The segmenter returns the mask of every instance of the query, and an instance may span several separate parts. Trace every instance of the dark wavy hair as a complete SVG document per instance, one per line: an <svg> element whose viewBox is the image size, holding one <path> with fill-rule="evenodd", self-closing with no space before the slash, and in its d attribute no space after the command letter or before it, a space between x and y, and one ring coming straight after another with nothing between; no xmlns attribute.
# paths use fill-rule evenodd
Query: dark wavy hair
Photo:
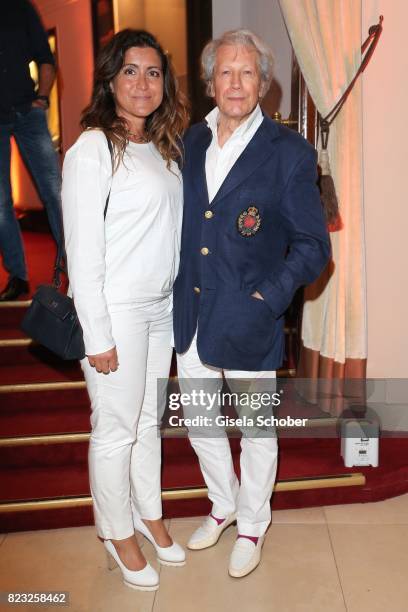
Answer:
<svg viewBox="0 0 408 612"><path fill-rule="evenodd" d="M132 47L150 47L156 50L161 60L164 82L163 100L160 106L146 119L146 131L148 139L153 142L166 162L169 169L172 159L182 164L183 154L182 135L187 126L189 118L185 96L179 91L177 82L171 62L154 36L148 32L143 30L126 29L117 33L101 51L97 59L94 74L93 90L90 104L83 111L80 124L84 128L99 128L103 130L115 147L116 167L122 159L128 142L128 127L126 121L116 114L115 103L110 87L110 82L119 72L124 63L125 52Z"/></svg>

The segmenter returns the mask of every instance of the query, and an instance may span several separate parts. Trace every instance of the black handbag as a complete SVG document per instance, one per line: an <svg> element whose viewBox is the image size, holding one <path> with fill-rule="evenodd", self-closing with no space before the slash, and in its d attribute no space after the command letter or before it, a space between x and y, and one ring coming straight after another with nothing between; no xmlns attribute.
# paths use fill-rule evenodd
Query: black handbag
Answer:
<svg viewBox="0 0 408 612"><path fill-rule="evenodd" d="M22 330L30 337L53 352L59 357L66 360L76 360L85 358L85 350L83 338L83 333L72 298L58 291L61 285L60 274L65 271L63 265L63 249L60 243L57 252L52 285L40 285L33 296L32 301L21 323ZM113 151L111 141L107 138L108 145L113 168ZM106 216L110 194L109 190L104 209L104 219Z"/></svg>

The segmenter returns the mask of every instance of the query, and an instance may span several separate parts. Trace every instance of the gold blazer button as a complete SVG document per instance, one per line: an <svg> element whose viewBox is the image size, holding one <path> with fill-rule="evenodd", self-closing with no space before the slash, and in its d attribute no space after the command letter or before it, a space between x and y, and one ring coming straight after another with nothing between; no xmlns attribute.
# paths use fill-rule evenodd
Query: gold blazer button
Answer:
<svg viewBox="0 0 408 612"><path fill-rule="evenodd" d="M199 294L201 290L200 289L199 287L194 287L194 292L198 294Z"/></svg>
<svg viewBox="0 0 408 612"><path fill-rule="evenodd" d="M207 219L211 219L213 216L213 212L209 210L205 211L205 218Z"/></svg>
<svg viewBox="0 0 408 612"><path fill-rule="evenodd" d="M209 249L207 247L203 247L202 249L201 247L201 254L205 256L209 254Z"/></svg>

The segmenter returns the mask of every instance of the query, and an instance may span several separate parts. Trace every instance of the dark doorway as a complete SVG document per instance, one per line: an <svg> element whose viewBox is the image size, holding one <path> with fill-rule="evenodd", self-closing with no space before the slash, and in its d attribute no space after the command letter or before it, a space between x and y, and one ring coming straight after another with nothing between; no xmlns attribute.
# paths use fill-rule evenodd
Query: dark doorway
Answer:
<svg viewBox="0 0 408 612"><path fill-rule="evenodd" d="M212 107L212 103L205 93L205 88L200 77L200 56L204 46L212 37L212 0L186 0L187 26L188 73L188 89L191 106L191 121L194 123L202 120Z"/></svg>

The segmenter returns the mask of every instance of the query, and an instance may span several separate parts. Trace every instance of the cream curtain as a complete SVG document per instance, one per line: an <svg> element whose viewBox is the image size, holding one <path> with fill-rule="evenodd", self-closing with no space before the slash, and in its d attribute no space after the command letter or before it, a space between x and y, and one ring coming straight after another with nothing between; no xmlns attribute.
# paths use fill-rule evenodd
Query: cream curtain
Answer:
<svg viewBox="0 0 408 612"><path fill-rule="evenodd" d="M366 293L363 214L362 183L362 140L361 85L359 80L330 129L328 150L332 174L339 202L342 226L338 231L331 232L332 252L333 261L328 269L316 283L306 289L302 328L302 341L308 355L324 362L323 367L314 366L312 370L315 376L327 375L337 377L359 375L364 372L367 354ZM361 0L279 0L289 35L304 78L317 109L323 117L330 111L350 82L359 66L361 59Z"/></svg>

